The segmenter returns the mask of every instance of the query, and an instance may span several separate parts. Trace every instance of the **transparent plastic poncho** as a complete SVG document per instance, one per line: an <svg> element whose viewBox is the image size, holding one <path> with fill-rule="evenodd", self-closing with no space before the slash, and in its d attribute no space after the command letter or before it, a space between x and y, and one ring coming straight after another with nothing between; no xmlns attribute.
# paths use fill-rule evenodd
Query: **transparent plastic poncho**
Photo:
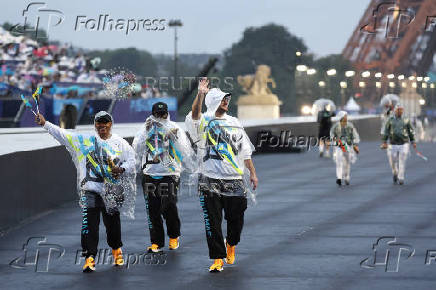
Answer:
<svg viewBox="0 0 436 290"><path fill-rule="evenodd" d="M184 171L190 174L194 173L197 168L195 155L190 142L182 128L175 123L170 121L169 118L165 119L150 116L136 135L133 142L133 147L136 153L137 165L137 170L147 170L144 173L152 175L177 175ZM146 167L149 163L151 165Z"/></svg>
<svg viewBox="0 0 436 290"><path fill-rule="evenodd" d="M332 100L322 98L315 101L312 106L312 115L315 117L317 117L319 112L325 109L328 111L333 112L337 111L336 110L336 106Z"/></svg>
<svg viewBox="0 0 436 290"><path fill-rule="evenodd" d="M67 146L77 170L77 180L78 192L80 196L80 206L86 207L83 196L85 191L84 189L86 184L86 189L94 192L100 195L105 205L107 212L110 214L118 211L120 214L132 219L134 218L134 214L136 194L136 189L135 170L129 173L125 172L116 178L112 174L112 169L116 166L121 166L123 163L120 158L123 152L118 149L113 148L110 143L95 136L90 134L67 134L67 139L70 146Z"/></svg>
<svg viewBox="0 0 436 290"><path fill-rule="evenodd" d="M192 134L198 138L194 144L197 154L197 160L198 168L197 172L200 178L199 183L199 191L229 196L243 196L247 197L252 205L256 204L256 191L252 189L249 170L244 165L245 158L247 153L251 154L255 149L244 129L238 122L232 122L228 120L211 117L206 114L202 117L198 127L193 123L191 115L187 116L186 123L188 128L188 132L196 132ZM215 176L215 178L204 178L202 175L209 166L216 166L217 171L219 171L241 177L241 179L229 179L225 177Z"/></svg>

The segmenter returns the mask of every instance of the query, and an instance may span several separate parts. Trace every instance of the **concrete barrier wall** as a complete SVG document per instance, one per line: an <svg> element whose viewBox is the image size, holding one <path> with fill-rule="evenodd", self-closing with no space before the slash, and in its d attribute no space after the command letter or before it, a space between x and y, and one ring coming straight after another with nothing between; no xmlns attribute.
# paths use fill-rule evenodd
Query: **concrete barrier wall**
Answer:
<svg viewBox="0 0 436 290"><path fill-rule="evenodd" d="M261 142L263 132L268 132L272 135L277 137L286 132L286 139L290 134L297 137L302 136L306 138L312 137L317 138L318 136L318 124L315 122L300 122L298 123L279 124L264 126L260 126L246 127L245 129L257 151L257 153L280 151L280 152L287 151L300 151L290 147L286 148L275 146L268 148L266 142ZM380 135L381 119L377 116L353 120L352 122L356 128L360 136L361 141L375 141L380 140ZM274 139L272 143L275 143L276 139ZM263 145L262 147L258 146L261 144Z"/></svg>
<svg viewBox="0 0 436 290"><path fill-rule="evenodd" d="M63 203L79 199L76 193L76 171L68 151L61 146L37 150L18 152L0 155L0 166L1 170L0 179L0 195L1 199L0 206L0 231L4 231L13 226L17 225L24 220L46 211L57 207ZM303 122L299 123L282 124L263 126L247 126L246 130L253 144L257 144L258 132L269 131L273 134L279 136L281 131L290 130L293 135L300 136L317 136L318 126L316 122ZM377 116L353 121L361 136L362 141L370 141L379 140L380 120ZM130 143L133 138L126 138ZM258 149L258 153L263 151Z"/></svg>
<svg viewBox="0 0 436 290"><path fill-rule="evenodd" d="M25 219L36 215L43 212L57 207L63 203L77 199L76 188L76 171L70 155L65 148L59 146L50 148L32 151L18 152L4 155L0 155L0 166L1 170L0 179L0 195L1 199L0 206L0 231L3 231L10 227L18 224Z"/></svg>

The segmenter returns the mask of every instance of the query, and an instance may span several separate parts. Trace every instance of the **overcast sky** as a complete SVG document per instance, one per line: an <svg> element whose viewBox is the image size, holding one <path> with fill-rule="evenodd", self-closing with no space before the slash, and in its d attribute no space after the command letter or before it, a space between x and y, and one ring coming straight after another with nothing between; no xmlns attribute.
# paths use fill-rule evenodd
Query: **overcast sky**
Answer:
<svg viewBox="0 0 436 290"><path fill-rule="evenodd" d="M243 0L195 1L187 0L183 1L163 0L154 1L142 0L103 1L69 0L37 0L47 4L48 8L62 11L65 17L64 21L58 26L50 28L50 38L82 47L104 49L130 47L147 50L153 53L174 53L174 31L168 28L161 31L147 31L143 29L125 34L125 31L84 31L83 24L79 25L80 31L74 31L77 16L82 16L80 20L98 19L100 15L108 14L111 19L136 19L165 19L167 23L172 19L180 19L183 23L183 27L179 29L179 43L178 48L180 53L220 53L242 37L243 30L250 26L260 26L271 22L285 26L293 34L302 38L310 50L318 56L341 52L371 0L257 0L253 1ZM2 0L2 7L0 11L0 22L24 23L23 10L32 1Z"/></svg>

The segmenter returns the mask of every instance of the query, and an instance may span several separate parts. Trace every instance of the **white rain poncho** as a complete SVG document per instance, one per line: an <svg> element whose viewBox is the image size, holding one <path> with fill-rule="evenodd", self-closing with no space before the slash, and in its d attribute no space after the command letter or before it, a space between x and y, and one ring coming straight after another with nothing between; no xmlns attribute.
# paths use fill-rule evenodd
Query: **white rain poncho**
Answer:
<svg viewBox="0 0 436 290"><path fill-rule="evenodd" d="M227 94L216 88L212 88L205 97L205 102L207 109L206 113L202 114L199 120L193 120L191 111L187 116L185 122L188 131L197 149L197 155L199 167L198 172L200 175L200 182L204 190L225 195L238 195L247 196L251 198L254 203L255 199L255 194L251 189L249 173L244 164L244 160L250 159L254 148L243 127L237 118L225 114L219 118L214 115L222 100ZM206 177L210 180L226 180L228 184L221 186L212 186L202 177ZM218 188L225 188L229 188L228 192ZM228 185L232 179L235 185Z"/></svg>
<svg viewBox="0 0 436 290"><path fill-rule="evenodd" d="M162 176L175 175L179 176L182 170L186 170L192 173L196 168L194 152L188 139L184 131L174 122L170 121L169 114L167 119L156 118L153 116L148 117L142 128L136 135L132 144L136 153L137 165L144 174L155 176Z"/></svg>
<svg viewBox="0 0 436 290"><path fill-rule="evenodd" d="M358 145L360 141L360 137L357 131L354 126L351 122L347 122L345 126L343 127L340 121L344 116L348 115L346 111L341 111L337 114L339 122L335 123L332 127L330 131L330 137L333 141L333 145L337 147L334 151L333 159L336 163L340 162L339 158L343 155L348 155L350 163L355 163L357 159L356 153L353 148L354 145Z"/></svg>
<svg viewBox="0 0 436 290"><path fill-rule="evenodd" d="M382 125L380 130L380 134L383 135L384 133L385 126L387 121L393 114L393 110L391 110L391 106L394 107L398 104L400 100L399 96L398 96L394 94L387 94L382 97L380 104L381 108L382 106L383 112L381 117L381 121Z"/></svg>
<svg viewBox="0 0 436 290"><path fill-rule="evenodd" d="M123 215L133 219L134 213L136 193L135 166L135 154L131 146L122 138L115 134L106 140L101 139L97 133L91 134L81 134L63 129L47 121L44 127L58 142L66 147L71 155L77 170L77 185L80 198L80 204L83 208L89 206L84 196L86 191L90 191L99 194L102 198L108 213L119 211ZM125 172L116 179L112 176L111 170L115 165L124 168Z"/></svg>

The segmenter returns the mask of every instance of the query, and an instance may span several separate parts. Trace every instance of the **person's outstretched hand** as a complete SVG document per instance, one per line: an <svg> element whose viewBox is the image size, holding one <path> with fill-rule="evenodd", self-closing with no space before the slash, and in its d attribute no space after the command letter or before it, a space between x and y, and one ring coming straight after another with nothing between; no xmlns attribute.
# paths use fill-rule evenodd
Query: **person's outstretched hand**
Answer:
<svg viewBox="0 0 436 290"><path fill-rule="evenodd" d="M44 126L46 121L43 115L39 113L35 116L35 121L38 125L43 126Z"/></svg>
<svg viewBox="0 0 436 290"><path fill-rule="evenodd" d="M209 91L209 80L205 77L201 79L198 86L198 93L206 95Z"/></svg>

